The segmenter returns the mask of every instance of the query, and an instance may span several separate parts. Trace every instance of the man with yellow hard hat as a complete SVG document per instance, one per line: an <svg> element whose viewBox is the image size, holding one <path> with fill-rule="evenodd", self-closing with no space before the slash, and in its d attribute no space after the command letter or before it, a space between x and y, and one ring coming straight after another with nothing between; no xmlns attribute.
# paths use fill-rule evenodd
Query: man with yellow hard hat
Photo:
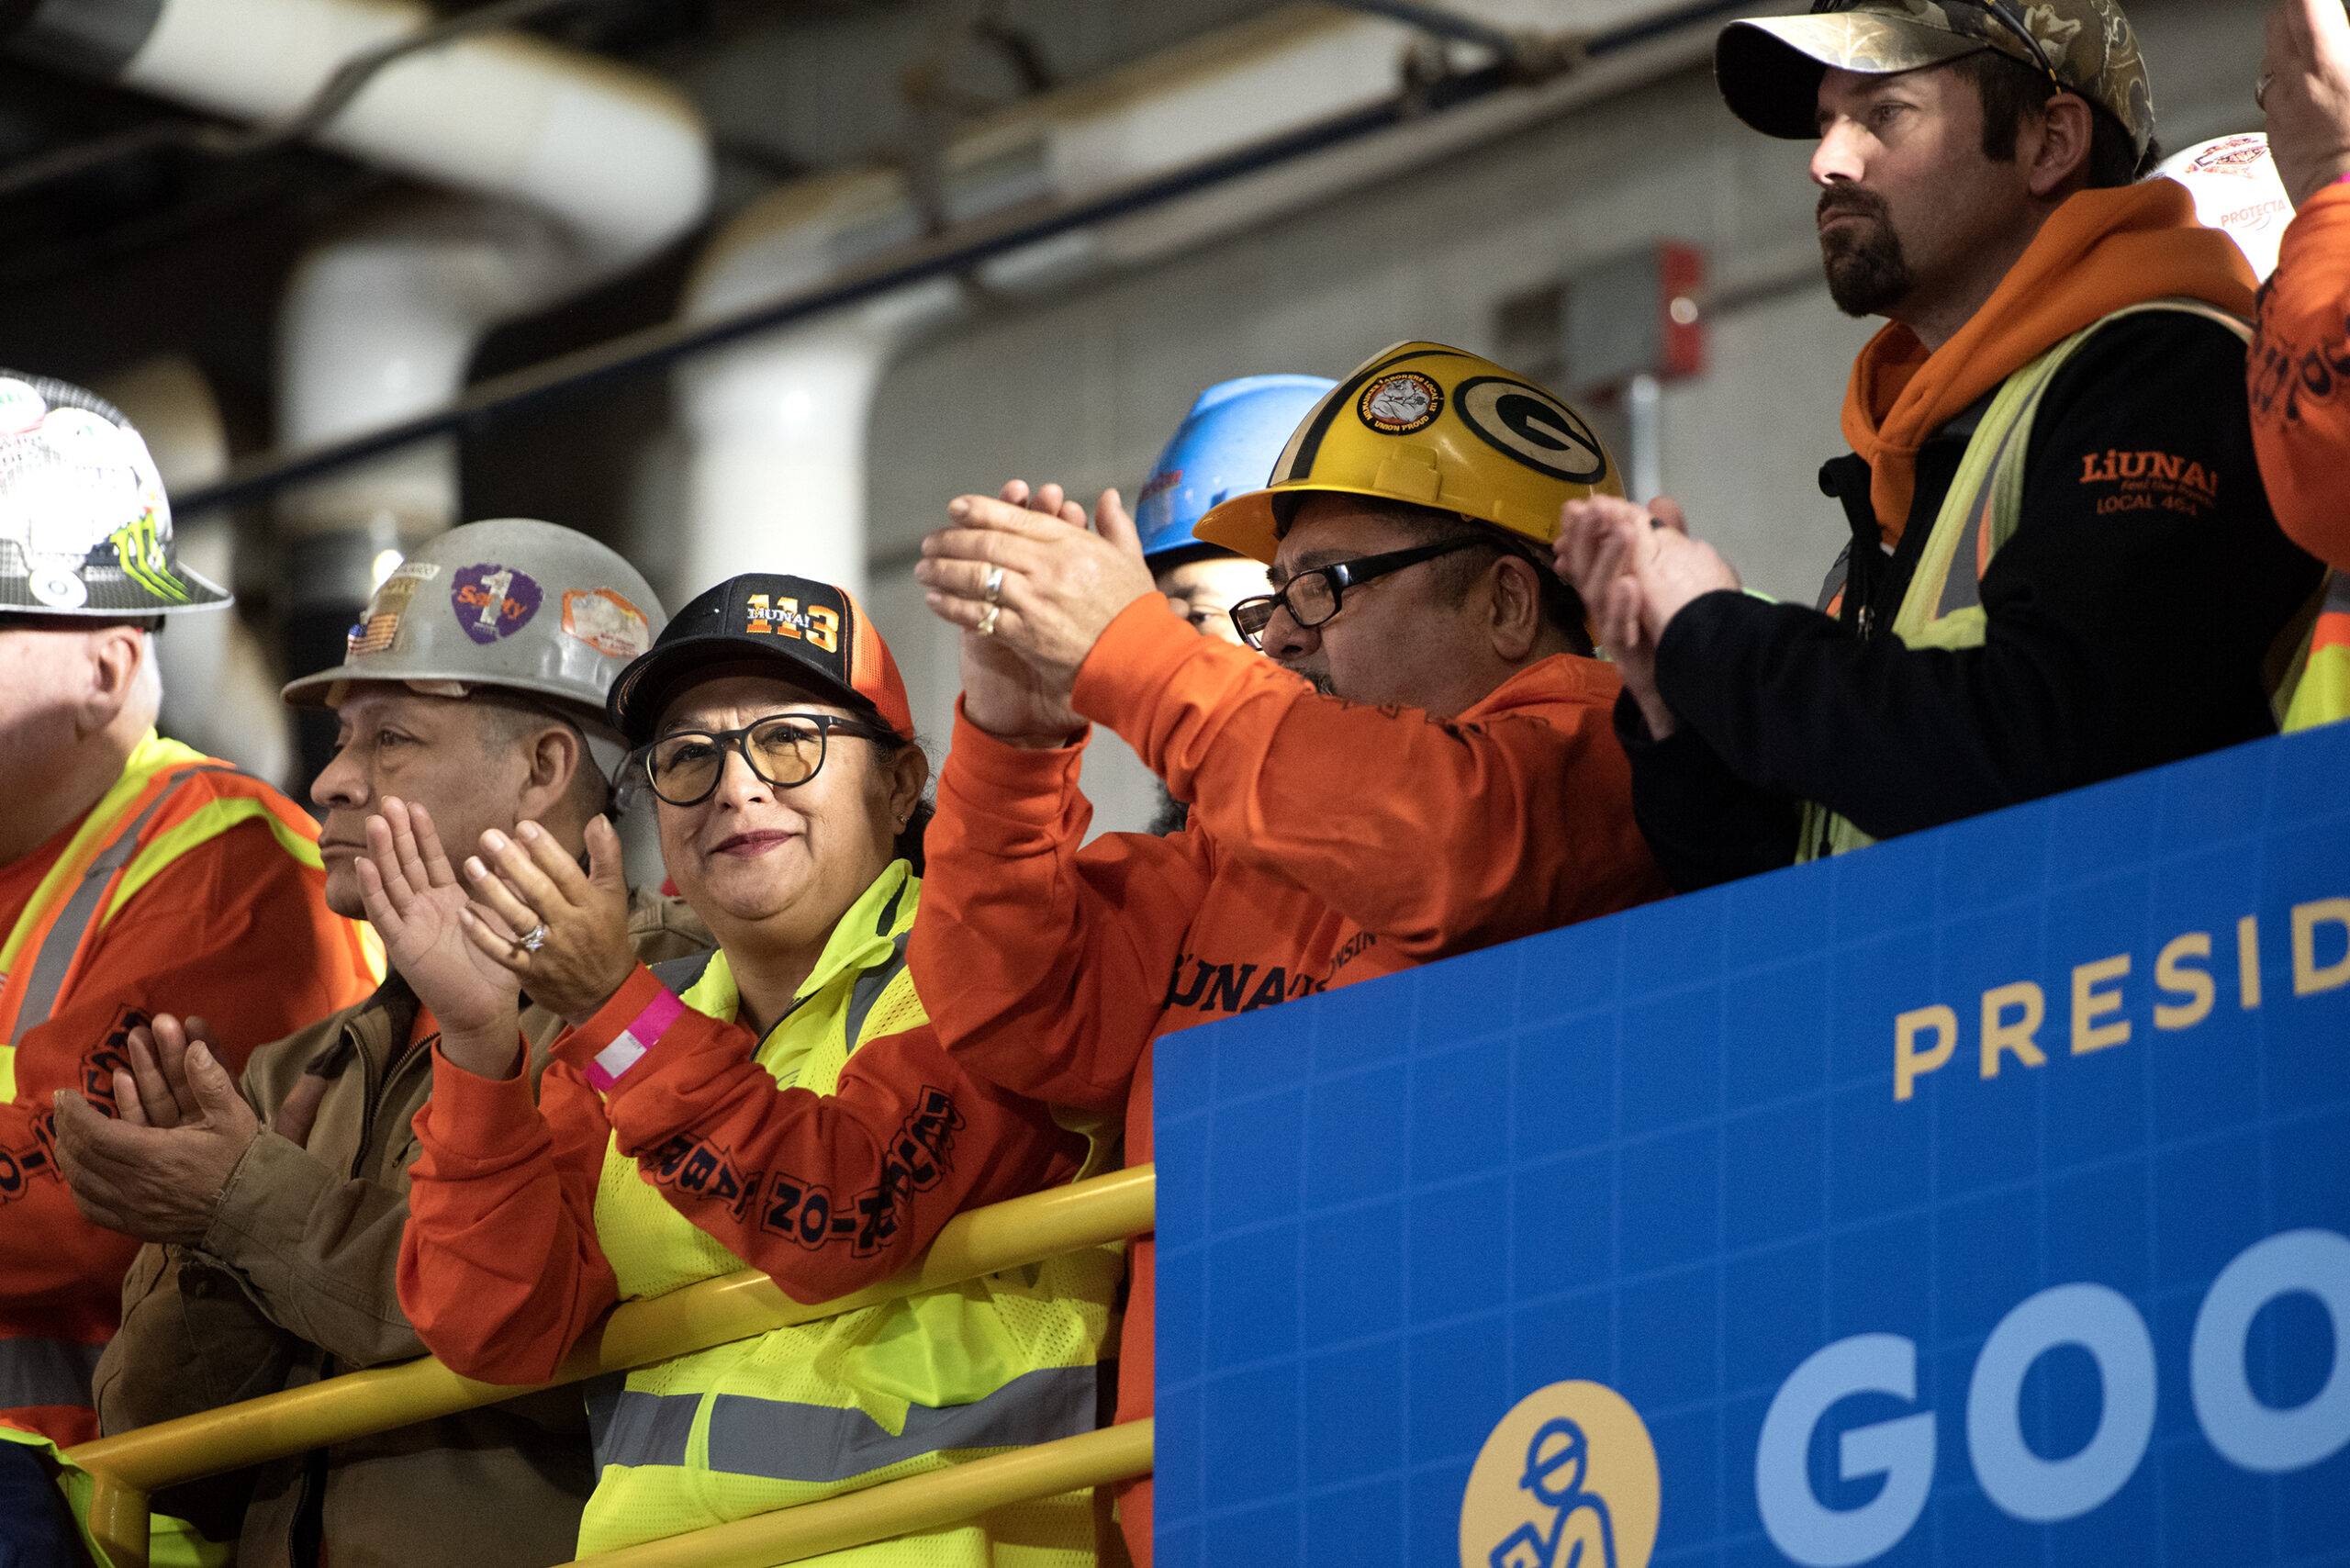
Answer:
<svg viewBox="0 0 2350 1568"><path fill-rule="evenodd" d="M963 629L964 696L928 841L929 867L909 958L941 1037L974 1071L1034 1098L1125 1117L1128 1159L1151 1158L1151 1044L1159 1035L1627 907L1663 891L1630 815L1628 767L1608 728L1617 678L1591 655L1580 606L1541 560L1565 500L1621 488L1605 448L1571 408L1488 360L1433 343L1409 342L1374 356L1319 399L1290 439L1268 487L1226 500L1201 519L1197 536L1269 564L1272 593L1234 606L1235 622L1270 658L1190 632L1154 589L1135 531L1113 490L1087 519L1055 486L957 498L917 569L934 611ZM1090 812L1078 781L1089 719L1114 728L1179 798L1198 802L1183 833L1084 837ZM1122 1361L1121 1420L1151 1412L1152 1247L1139 1237ZM1123 1498L1122 1521L1138 1562L1149 1561L1147 1482Z"/></svg>

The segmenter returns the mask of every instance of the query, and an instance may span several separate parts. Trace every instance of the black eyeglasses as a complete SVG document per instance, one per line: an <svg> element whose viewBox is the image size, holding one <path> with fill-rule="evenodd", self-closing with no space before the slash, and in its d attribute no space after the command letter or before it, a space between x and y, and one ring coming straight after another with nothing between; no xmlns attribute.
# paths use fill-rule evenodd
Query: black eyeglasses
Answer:
<svg viewBox="0 0 2350 1568"><path fill-rule="evenodd" d="M789 789L807 783L822 769L832 734L879 741L898 738L887 729L830 715L791 713L772 715L745 727L724 732L679 731L664 735L634 755L655 797L671 805L684 807L700 803L715 793L722 777L728 750L739 751L755 776L774 788Z"/></svg>
<svg viewBox="0 0 2350 1568"><path fill-rule="evenodd" d="M1271 594L1248 598L1233 604L1229 612L1237 629L1250 647L1261 648L1260 638L1276 610L1284 610L1301 629L1321 625L1334 617L1342 606L1344 588L1361 585L1410 566L1486 543L1472 536L1438 543L1370 556L1301 572Z"/></svg>

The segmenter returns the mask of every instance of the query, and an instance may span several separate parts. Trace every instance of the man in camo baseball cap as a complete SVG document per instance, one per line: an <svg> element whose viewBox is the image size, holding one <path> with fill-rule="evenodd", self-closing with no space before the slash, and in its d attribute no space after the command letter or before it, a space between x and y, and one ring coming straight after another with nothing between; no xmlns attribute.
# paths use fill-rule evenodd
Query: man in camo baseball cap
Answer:
<svg viewBox="0 0 2350 1568"><path fill-rule="evenodd" d="M1825 72L1830 67L1873 76L1908 72L1991 50L2011 57L2110 117L2129 136L2132 150L2143 162L2154 135L2154 112L2146 68L2133 29L2114 0L1818 0L1807 16L1733 21L1717 39L1716 70L1720 91L1732 112L1754 129L1782 139L1810 140L1818 136L1817 95Z"/></svg>

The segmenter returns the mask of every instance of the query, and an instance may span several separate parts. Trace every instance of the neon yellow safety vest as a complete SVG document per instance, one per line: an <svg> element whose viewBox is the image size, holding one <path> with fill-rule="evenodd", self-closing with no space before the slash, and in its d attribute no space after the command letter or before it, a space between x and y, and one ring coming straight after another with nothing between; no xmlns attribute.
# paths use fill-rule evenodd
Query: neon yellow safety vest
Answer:
<svg viewBox="0 0 2350 1568"><path fill-rule="evenodd" d="M1909 648L1951 649L1980 647L1986 642L1987 618L1979 599L1979 581L1994 554L2020 527L2032 425L2050 384L2078 350L2103 326L2130 316L2161 310L2202 316L2250 342L2252 324L2213 306L2187 298L2146 302L2116 311L2064 340L2004 381L1969 441L1890 629ZM1848 852L1876 842L1849 821L1816 802L1805 802L1797 850L1798 862ZM2279 690L2288 695L2298 675L2298 662Z"/></svg>
<svg viewBox="0 0 2350 1568"><path fill-rule="evenodd" d="M211 1541L185 1521L168 1515L150 1514L149 1568L226 1568L233 1557L233 1544ZM40 1450L58 1469L56 1480L92 1560L102 1566L111 1562L89 1529L89 1510L95 1484L92 1474L73 1465L48 1438L13 1427L0 1424L0 1439Z"/></svg>
<svg viewBox="0 0 2350 1568"><path fill-rule="evenodd" d="M738 1341L631 1372L618 1393L590 1389L599 1483L584 1513L578 1547L582 1556L828 1496L1000 1450L1093 1430L1101 1422L1097 1363L1124 1265L1120 1248L1102 1247L945 1289ZM844 916L790 1010L758 1045L755 1058L782 1084L832 1093L852 1049L927 1021L904 960L921 884L903 860L893 863ZM654 1296L746 1264L678 1213L613 1138L595 1199L598 1237L624 1299ZM826 1557L859 1568L1073 1568L1094 1562L1091 1500L1077 1492L974 1522ZM735 1018L739 995L723 952L655 967L688 1006L715 1018Z"/></svg>
<svg viewBox="0 0 2350 1568"><path fill-rule="evenodd" d="M2299 684L2294 688L2282 726L2288 734L2350 718L2350 575L2337 568L2327 575L2323 602L2313 626Z"/></svg>

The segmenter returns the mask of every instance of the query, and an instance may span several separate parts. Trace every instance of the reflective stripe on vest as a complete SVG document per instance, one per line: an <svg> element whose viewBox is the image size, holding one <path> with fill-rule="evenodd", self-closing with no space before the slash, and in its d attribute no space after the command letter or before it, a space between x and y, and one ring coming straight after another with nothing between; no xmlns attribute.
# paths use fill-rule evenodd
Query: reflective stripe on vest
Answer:
<svg viewBox="0 0 2350 1568"><path fill-rule="evenodd" d="M188 849L250 813L232 811L201 835L169 835L174 843L150 846L152 855L140 855L140 837L184 782L201 773L236 772L234 767L150 733L131 756L124 773L85 819L22 911L0 956L0 1103L15 1101L15 1040L50 1019L77 960L129 894ZM267 808L255 801L253 807L266 816Z"/></svg>
<svg viewBox="0 0 2350 1568"><path fill-rule="evenodd" d="M600 1481L581 1518L582 1556L946 1465L970 1451L1029 1444L1093 1430L1102 1421L1098 1357L1124 1262L1118 1249L1089 1249L1071 1256L678 1357L592 1387L588 1399ZM757 1045L755 1059L783 1086L832 1093L853 1050L926 1021L904 960L920 881L897 861L845 913L789 1010ZM623 1298L646 1296L744 1267L744 1261L681 1214L612 1139L594 1197L598 1236ZM913 1543L861 1548L845 1563L921 1562L924 1568L1001 1568L1008 1562L1091 1562L1091 1504L1077 1495L1039 1506L1020 1523L1021 1540L996 1541L981 1528ZM785 1172L725 1170L709 1181L740 1182L743 1203L771 1207L788 1192L798 1205L782 1223L802 1229L814 1218L811 1245L848 1245L824 1237L857 1194L774 1183ZM740 997L723 952L655 967L655 973L688 1007L713 1017L735 1017Z"/></svg>
<svg viewBox="0 0 2350 1568"><path fill-rule="evenodd" d="M726 1394L711 1396L706 1460L711 1470L791 1482L833 1485L936 1451L1025 1446L1092 1431L1101 1424L1102 1373L1091 1365L1038 1369L1015 1378L979 1401L940 1408L910 1405L901 1432L894 1435L862 1410ZM659 1394L621 1389L604 1392L590 1402L591 1436L596 1466L687 1465L690 1438L704 1397L698 1394Z"/></svg>
<svg viewBox="0 0 2350 1568"><path fill-rule="evenodd" d="M1983 646L1988 621L1980 605L1980 580L1997 552L2020 526L2031 431L2043 398L2060 371L2095 332L2118 320L2139 314L2172 312L2199 316L2223 327L2249 344L2252 324L2207 302L2167 298L2118 309L2062 341L2003 382L1970 438L1890 629L1909 648L1962 649ZM1804 802L1796 857L1801 862L1852 851L1876 842L1847 819L1815 802Z"/></svg>
<svg viewBox="0 0 2350 1568"><path fill-rule="evenodd" d="M93 1377L105 1346L36 1337L0 1338L0 1409L17 1410L38 1406L66 1406L86 1409L93 1404Z"/></svg>

